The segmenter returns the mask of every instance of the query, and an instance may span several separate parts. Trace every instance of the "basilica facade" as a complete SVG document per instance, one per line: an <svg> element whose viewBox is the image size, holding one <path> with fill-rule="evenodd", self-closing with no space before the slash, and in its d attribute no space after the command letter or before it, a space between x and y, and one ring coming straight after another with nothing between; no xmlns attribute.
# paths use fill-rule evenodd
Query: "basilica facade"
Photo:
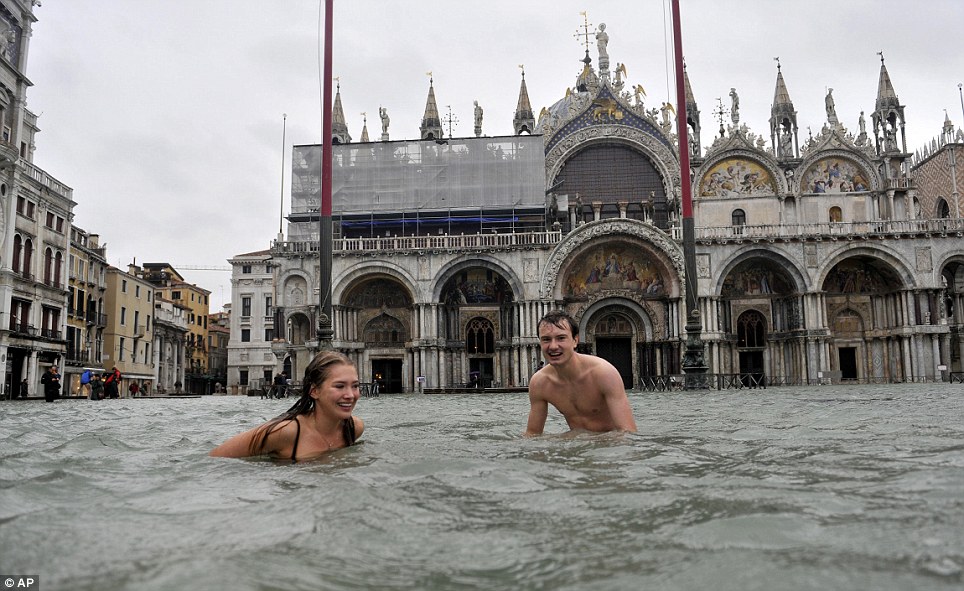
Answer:
<svg viewBox="0 0 964 591"><path fill-rule="evenodd" d="M580 350L606 358L621 372L626 388L646 388L681 372L684 339L686 281L695 282L706 364L711 374L752 376L752 383L803 384L825 381L892 382L939 380L961 370L964 278L964 225L951 197L918 191L906 140L904 111L881 56L877 98L852 131L837 118L831 90L826 97L826 122L818 134L801 139L796 110L778 62L769 129L757 134L740 122L738 90L732 89L729 116L707 149L703 147L700 110L685 79L687 116L696 241L696 277L685 277L681 229L680 148L670 104L647 106L643 89L624 80L626 68L601 49L594 65L587 50L583 67L555 104L536 115L530 105L523 73L511 137L478 137L444 138L431 83L419 140L389 141L386 122L380 141L351 142L338 95L334 107L332 304L335 348L355 359L362 379L397 393L465 385L524 386L541 361L536 322L549 310L564 309L579 321ZM228 385L243 385L239 376L300 375L316 348L320 301L318 227L321 146L295 146L289 231L256 257L272 279L256 284L235 273ZM238 342L236 336L254 320L267 322L264 341ZM242 301L264 302L268 308L240 314ZM231 263L250 267L252 260L240 255Z"/></svg>

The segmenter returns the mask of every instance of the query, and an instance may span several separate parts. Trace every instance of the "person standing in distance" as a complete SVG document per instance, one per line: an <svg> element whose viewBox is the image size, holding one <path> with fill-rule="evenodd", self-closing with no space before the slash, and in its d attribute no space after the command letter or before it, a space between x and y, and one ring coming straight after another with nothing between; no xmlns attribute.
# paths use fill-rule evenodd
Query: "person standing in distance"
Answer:
<svg viewBox="0 0 964 591"><path fill-rule="evenodd" d="M609 362L601 358L576 352L578 341L578 324L565 312L551 312L540 320L537 326L542 352L547 364L532 376L529 387L530 409L525 436L539 435L543 433L550 403L564 416L570 429L598 432L617 431L635 432L637 428L620 374Z"/></svg>
<svg viewBox="0 0 964 591"><path fill-rule="evenodd" d="M42 375L41 382L43 384L45 399L46 402L52 402L60 397L60 391L61 379L56 365L51 365L47 372Z"/></svg>

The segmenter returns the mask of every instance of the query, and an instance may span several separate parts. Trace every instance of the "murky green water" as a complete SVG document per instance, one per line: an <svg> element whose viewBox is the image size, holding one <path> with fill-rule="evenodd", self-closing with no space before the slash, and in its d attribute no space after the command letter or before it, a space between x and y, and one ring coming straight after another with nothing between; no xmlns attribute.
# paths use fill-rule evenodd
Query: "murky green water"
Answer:
<svg viewBox="0 0 964 591"><path fill-rule="evenodd" d="M262 461L206 458L213 445L284 410L292 401L228 398L0 403L0 574L40 574L43 590L167 589L512 589L579 590L664 589L961 589L964 579L964 386L940 384L801 388L699 393L631 394L639 435L564 435L565 421L552 412L544 438L521 439L528 408L526 395L387 396L361 400L356 413L368 423L362 445L334 453L322 462L291 466Z"/></svg>

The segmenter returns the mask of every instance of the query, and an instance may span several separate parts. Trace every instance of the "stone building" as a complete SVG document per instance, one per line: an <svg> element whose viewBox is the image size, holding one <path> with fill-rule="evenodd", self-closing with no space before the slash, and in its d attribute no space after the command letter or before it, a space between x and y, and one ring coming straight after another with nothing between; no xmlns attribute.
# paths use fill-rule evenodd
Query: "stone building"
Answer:
<svg viewBox="0 0 964 591"><path fill-rule="evenodd" d="M39 394L41 373L54 364L63 372L67 349L66 332L67 272L73 206L72 189L33 164L37 131L37 116L25 108L27 88L32 84L26 76L27 57L32 25L36 20L33 11L33 2L22 0L0 2L0 242L0 358L5 365L1 396L5 397L25 379L30 396Z"/></svg>
<svg viewBox="0 0 964 591"><path fill-rule="evenodd" d="M390 392L467 383L476 375L487 385L525 385L540 360L536 323L548 310L565 309L579 320L580 349L606 358L618 368L627 388L651 387L681 370L686 289L681 234L680 158L670 104L647 106L641 85L630 85L620 62L611 75L608 55L597 72L587 51L583 66L557 102L534 119L523 76L512 137L443 138L431 82L419 141L351 143L343 117L334 117L332 302L335 348L355 358L363 381L382 380ZM881 56L876 102L861 113L857 130L848 130L837 116L831 90L825 98L826 122L816 135L801 140L790 89L778 61L769 129L757 133L740 123L738 90L731 90L730 122L719 118L720 135L704 150L700 113L687 76L685 83L698 273L694 279L708 371L780 383L922 381L940 379L944 370L961 371L959 332L964 316L948 313L948 288L957 293L964 256L961 216L920 191L911 174L904 109ZM320 305L317 214L320 196L320 145L294 147L291 207L287 239L273 243L270 253L276 305L274 353L298 376L315 349ZM266 341L241 346L232 329L233 352L265 351ZM271 359L263 352L253 360L231 359L238 372Z"/></svg>
<svg viewBox="0 0 964 591"><path fill-rule="evenodd" d="M63 379L72 395L81 395L81 376L86 369L100 370L103 364L104 332L107 327L107 317L105 312L106 272L108 267L105 247L100 246L98 234L91 234L74 225L71 229L70 252L68 260L68 288L67 309L68 315L66 333L67 348Z"/></svg>

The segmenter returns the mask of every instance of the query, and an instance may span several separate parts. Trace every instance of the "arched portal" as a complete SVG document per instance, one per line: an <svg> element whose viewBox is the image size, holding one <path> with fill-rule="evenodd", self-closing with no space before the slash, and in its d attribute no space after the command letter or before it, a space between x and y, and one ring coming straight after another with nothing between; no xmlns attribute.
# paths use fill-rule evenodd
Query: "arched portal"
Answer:
<svg viewBox="0 0 964 591"><path fill-rule="evenodd" d="M349 330L357 337L352 340L363 341L364 348L360 362L360 380L377 383L381 392L403 392L410 382L406 377L405 364L408 357L408 344L412 340L413 312L413 297L409 290L397 278L381 275L372 275L362 278L346 290L343 302Z"/></svg>

